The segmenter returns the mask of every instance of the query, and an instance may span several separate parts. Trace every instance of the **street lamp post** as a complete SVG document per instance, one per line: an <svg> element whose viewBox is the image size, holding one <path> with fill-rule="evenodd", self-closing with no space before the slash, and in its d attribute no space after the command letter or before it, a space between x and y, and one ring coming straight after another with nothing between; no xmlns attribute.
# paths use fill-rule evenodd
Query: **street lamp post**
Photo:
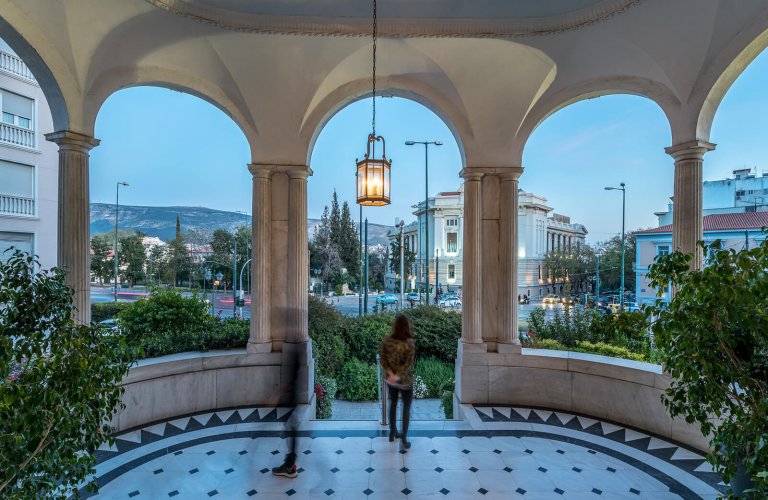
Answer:
<svg viewBox="0 0 768 500"><path fill-rule="evenodd" d="M429 253L428 204L428 145L441 146L444 144L440 141L406 141L404 145L411 146L417 144L423 144L425 148L425 244L424 248L425 264L425 276L424 280L426 291L426 304L429 304Z"/></svg>
<svg viewBox="0 0 768 500"><path fill-rule="evenodd" d="M130 185L126 182L118 181L116 185L116 193L115 216L115 232L114 255L114 271L115 275L114 294L114 301L116 302L118 298L118 278L119 266L118 233L119 195L119 188L121 185L127 187Z"/></svg>
<svg viewBox="0 0 768 500"><path fill-rule="evenodd" d="M618 190L622 191L622 225L621 248L621 269L620 309L623 313L624 307L624 294L625 260L625 198L626 192L625 183L621 181L619 188L613 187L605 187L605 190Z"/></svg>
<svg viewBox="0 0 768 500"><path fill-rule="evenodd" d="M240 279L239 284L240 282L239 291L239 298L242 304L244 304L244 300L243 279L243 272L248 264L250 263L252 259L248 259L243 265L241 268L240 273ZM243 306L241 304L240 309L240 315L242 318L242 308Z"/></svg>
<svg viewBox="0 0 768 500"><path fill-rule="evenodd" d="M404 269L404 227L405 223L404 220L396 220L396 226L399 226L400 230L400 308L404 307L404 284L405 280Z"/></svg>
<svg viewBox="0 0 768 500"><path fill-rule="evenodd" d="M439 261L440 249L436 247L435 252L435 296L437 300L437 298L439 294L439 287L438 289L439 284L438 280L439 270Z"/></svg>

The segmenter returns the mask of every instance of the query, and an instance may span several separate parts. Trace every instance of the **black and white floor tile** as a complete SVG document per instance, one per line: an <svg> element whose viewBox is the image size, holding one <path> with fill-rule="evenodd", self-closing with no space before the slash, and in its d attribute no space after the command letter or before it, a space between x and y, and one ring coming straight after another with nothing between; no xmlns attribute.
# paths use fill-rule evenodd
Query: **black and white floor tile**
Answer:
<svg viewBox="0 0 768 500"><path fill-rule="evenodd" d="M328 428L317 422L299 434L297 479L274 477L269 469L282 463L288 442L281 433L291 411L284 408L245 408L225 410L177 418L117 435L116 446L101 449L96 473L101 487L98 498L220 498L224 499L247 498L519 498L716 498L719 478L705 470L702 453L618 425L581 416L537 409L498 407L475 407L485 430L446 430L444 426L419 424L411 434L412 448L405 454L375 426L350 423L344 429Z"/></svg>

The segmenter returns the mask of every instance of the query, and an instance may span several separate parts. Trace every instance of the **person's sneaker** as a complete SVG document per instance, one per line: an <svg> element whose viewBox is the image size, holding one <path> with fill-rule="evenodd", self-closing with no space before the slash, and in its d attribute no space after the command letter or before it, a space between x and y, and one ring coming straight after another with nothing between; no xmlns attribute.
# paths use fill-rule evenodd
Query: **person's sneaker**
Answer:
<svg viewBox="0 0 768 500"><path fill-rule="evenodd" d="M297 469L295 464L291 465L285 463L280 466L272 468L272 474L277 476L281 476L289 478L293 478L297 477Z"/></svg>

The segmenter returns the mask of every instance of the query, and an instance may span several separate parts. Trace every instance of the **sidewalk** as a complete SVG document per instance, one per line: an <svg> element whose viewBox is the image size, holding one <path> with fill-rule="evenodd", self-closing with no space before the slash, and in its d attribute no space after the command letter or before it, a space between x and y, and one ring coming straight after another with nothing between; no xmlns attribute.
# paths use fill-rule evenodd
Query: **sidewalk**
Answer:
<svg viewBox="0 0 768 500"><path fill-rule="evenodd" d="M344 400L334 399L331 420L380 420L381 416L381 410L378 402L374 401L366 402L353 402ZM439 399L414 399L411 408L411 420L444 420L445 416ZM398 417L400 414L401 409L398 409Z"/></svg>

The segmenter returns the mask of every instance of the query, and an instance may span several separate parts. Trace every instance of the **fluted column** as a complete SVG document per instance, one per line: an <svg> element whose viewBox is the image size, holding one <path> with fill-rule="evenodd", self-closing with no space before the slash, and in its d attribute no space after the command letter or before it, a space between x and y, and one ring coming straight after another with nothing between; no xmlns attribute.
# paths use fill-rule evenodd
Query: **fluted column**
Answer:
<svg viewBox="0 0 768 500"><path fill-rule="evenodd" d="M252 199L252 261L251 265L252 273L252 291L250 331L248 346L248 352L271 352L272 331L271 326L272 306L271 302L272 290L271 262L272 228L272 169L252 164L248 167L253 176Z"/></svg>
<svg viewBox="0 0 768 500"><path fill-rule="evenodd" d="M474 172L470 169L464 169L461 174L464 179L464 228L463 251L463 281L462 302L463 306L462 319L462 341L466 343L482 343L482 271L481 258L482 226L481 183L482 173Z"/></svg>
<svg viewBox="0 0 768 500"><path fill-rule="evenodd" d="M694 256L690 264L691 269L701 269L703 261L702 250L696 247L698 241L703 240L703 158L705 153L714 149L715 145L709 142L697 140L668 147L664 150L673 157L675 162L674 182L672 242L674 249Z"/></svg>
<svg viewBox="0 0 768 500"><path fill-rule="evenodd" d="M500 323L498 342L502 344L519 344L517 307L518 278L518 180L523 171L521 167L509 168L509 172L500 175L500 254L499 258L501 283L499 303Z"/></svg>
<svg viewBox="0 0 768 500"><path fill-rule="evenodd" d="M307 179L311 172L309 168L304 166L288 169L289 184L288 245L288 285L289 329L287 341L292 342L305 342L309 340L308 331L308 241L307 218Z"/></svg>
<svg viewBox="0 0 768 500"><path fill-rule="evenodd" d="M89 160L89 151L100 143L98 139L72 131L64 130L46 134L46 139L57 144L59 148L58 203L58 249L57 266L67 271L66 282L74 291L74 305L77 309L72 313L75 321L85 324L90 323L90 271Z"/></svg>

